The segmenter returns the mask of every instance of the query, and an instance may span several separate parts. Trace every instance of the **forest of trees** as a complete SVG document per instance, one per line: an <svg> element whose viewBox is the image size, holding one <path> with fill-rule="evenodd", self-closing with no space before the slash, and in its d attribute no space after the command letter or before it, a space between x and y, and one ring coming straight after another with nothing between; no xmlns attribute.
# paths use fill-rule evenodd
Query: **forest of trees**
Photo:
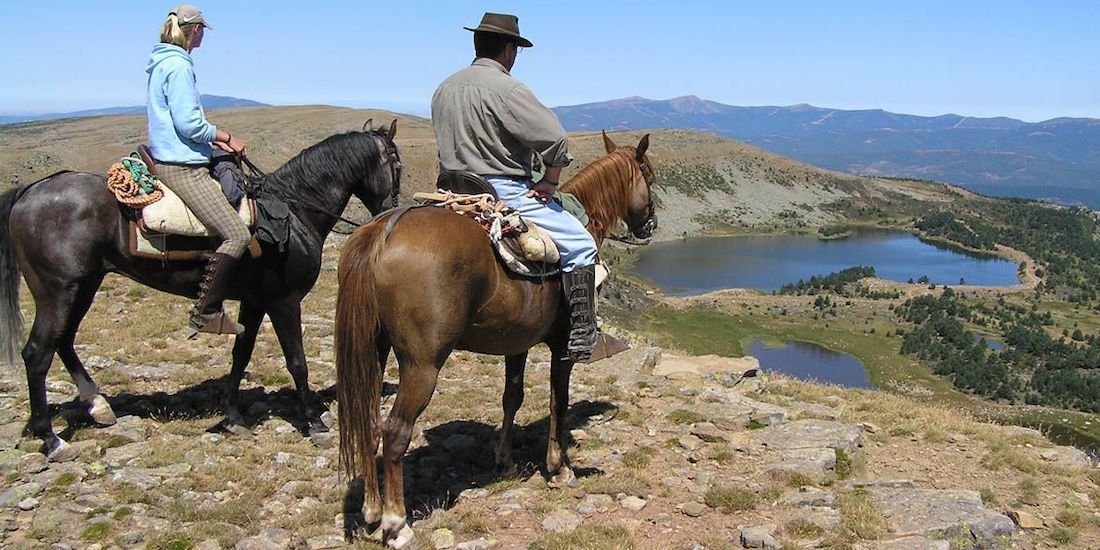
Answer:
<svg viewBox="0 0 1100 550"><path fill-rule="evenodd" d="M974 248L985 249L986 240L1021 250L1036 261L1040 276L1047 280L1038 289L1040 293L1049 293L1056 299L1072 302L1095 302L1100 295L1100 227L1095 215L1087 209L1056 207L1035 201L1022 199L1008 199L995 201L972 201L958 206L958 213L938 212L927 215L917 222L916 226L927 234L941 236Z"/></svg>
<svg viewBox="0 0 1100 550"><path fill-rule="evenodd" d="M816 294L822 292L831 292L846 296L846 285L856 282L863 278L875 276L875 271L873 267L865 266L856 266L822 276L812 276L809 281L800 280L796 283L784 285L779 289L778 294Z"/></svg>
<svg viewBox="0 0 1100 550"><path fill-rule="evenodd" d="M918 221L915 226L926 235L931 236L943 237L967 247L982 250L994 250L996 241L994 231L983 224L977 224L973 226L958 219L951 212L937 212Z"/></svg>
<svg viewBox="0 0 1100 550"><path fill-rule="evenodd" d="M1082 336L1079 342L1052 338L1045 327L1054 324L1048 313L1044 315L1000 301L993 307L969 304L949 288L940 296L924 296L909 300L894 309L900 319L915 324L914 328L904 333L901 351L930 362L936 373L950 378L958 388L991 398L1076 409L1095 413L1100 412L1100 347L1095 336ZM1000 329L1006 347L1001 351L989 350L985 341L966 329L966 322Z"/></svg>

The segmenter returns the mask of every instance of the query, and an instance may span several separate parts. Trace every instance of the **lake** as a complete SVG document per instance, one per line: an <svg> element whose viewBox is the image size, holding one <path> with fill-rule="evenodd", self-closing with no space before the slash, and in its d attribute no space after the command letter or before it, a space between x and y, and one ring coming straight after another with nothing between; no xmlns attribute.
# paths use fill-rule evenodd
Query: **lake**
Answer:
<svg viewBox="0 0 1100 550"><path fill-rule="evenodd" d="M749 354L760 361L761 368L767 371L780 372L796 378L856 388L871 388L870 380L861 362L853 356L845 353L836 352L814 344L794 341L785 341L781 347L770 346L757 338L750 343Z"/></svg>
<svg viewBox="0 0 1100 550"><path fill-rule="evenodd" d="M824 240L807 235L699 237L652 244L638 250L637 272L663 291L672 295L693 295L729 288L748 288L770 291L778 290L783 285L861 265L874 266L877 277L900 282L928 277L933 284L961 284L991 286L1011 286L1017 284L1017 264L1000 258L976 256L943 246L925 242L906 232L869 229L861 229L844 239Z"/></svg>

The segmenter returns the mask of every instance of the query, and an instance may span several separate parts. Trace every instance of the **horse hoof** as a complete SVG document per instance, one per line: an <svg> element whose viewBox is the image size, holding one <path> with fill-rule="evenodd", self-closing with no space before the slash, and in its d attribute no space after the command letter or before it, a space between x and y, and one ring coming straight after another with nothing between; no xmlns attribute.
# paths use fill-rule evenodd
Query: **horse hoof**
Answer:
<svg viewBox="0 0 1100 550"><path fill-rule="evenodd" d="M519 476L519 468L513 463L502 464L498 463L495 467L495 472L499 477L512 478Z"/></svg>
<svg viewBox="0 0 1100 550"><path fill-rule="evenodd" d="M331 412L326 410L318 417L319 421L326 429L330 429L337 424L337 419L336 415Z"/></svg>
<svg viewBox="0 0 1100 550"><path fill-rule="evenodd" d="M50 462L55 462L59 463L72 461L77 457L79 453L77 449L73 447L65 441L58 439L58 442L56 446L46 454L47 458Z"/></svg>
<svg viewBox="0 0 1100 550"><path fill-rule="evenodd" d="M414 550L417 546L415 533L411 527L407 524L405 524L396 535L387 542L387 546L396 550Z"/></svg>
<svg viewBox="0 0 1100 550"><path fill-rule="evenodd" d="M575 488L579 485L577 479L570 468L563 468L562 472L556 475L552 476L548 483L550 487L559 489L564 488Z"/></svg>
<svg viewBox="0 0 1100 550"><path fill-rule="evenodd" d="M234 435L243 437L248 436L253 436L252 432L246 427L240 424L233 423L223 425L223 429L227 432Z"/></svg>
<svg viewBox="0 0 1100 550"><path fill-rule="evenodd" d="M113 410L106 399L101 395L97 395L92 399L89 413L94 422L101 426L110 426L116 424L117 419Z"/></svg>
<svg viewBox="0 0 1100 550"><path fill-rule="evenodd" d="M384 529L380 524L374 531L369 534L367 538L372 541L380 543L384 540L385 533Z"/></svg>
<svg viewBox="0 0 1100 550"><path fill-rule="evenodd" d="M316 435L329 433L330 431L329 427L319 420L309 422L307 429L307 435L312 436Z"/></svg>

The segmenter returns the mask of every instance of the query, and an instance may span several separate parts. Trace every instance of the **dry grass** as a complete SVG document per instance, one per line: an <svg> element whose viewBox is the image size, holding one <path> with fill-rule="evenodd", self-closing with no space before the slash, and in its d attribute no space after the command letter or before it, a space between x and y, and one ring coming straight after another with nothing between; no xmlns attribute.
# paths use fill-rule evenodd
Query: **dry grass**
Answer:
<svg viewBox="0 0 1100 550"><path fill-rule="evenodd" d="M783 527L783 532L800 539L809 539L821 537L826 532L822 527L810 521L802 519L795 519L786 523Z"/></svg>
<svg viewBox="0 0 1100 550"><path fill-rule="evenodd" d="M989 452L981 460L982 467L996 471L1000 470L1007 466L1011 467L1023 473L1034 474L1039 471L1040 465L1036 461L1005 441L993 441Z"/></svg>
<svg viewBox="0 0 1100 550"><path fill-rule="evenodd" d="M846 540L875 540L885 532L885 523L881 514L866 491L856 490L837 497L836 508L841 518L840 537Z"/></svg>
<svg viewBox="0 0 1100 550"><path fill-rule="evenodd" d="M751 490L739 487L715 486L707 490L704 496L704 501L706 505L727 514L739 511L750 510L756 507L758 496Z"/></svg>
<svg viewBox="0 0 1100 550"><path fill-rule="evenodd" d="M581 479L580 486L586 493L615 495L619 493L638 496L645 496L650 488L649 476L637 471L625 470L610 475L592 476Z"/></svg>
<svg viewBox="0 0 1100 550"><path fill-rule="evenodd" d="M667 420L675 424L688 425L707 421L708 419L704 416L695 412L683 409L676 409L668 414L666 417Z"/></svg>
<svg viewBox="0 0 1100 550"><path fill-rule="evenodd" d="M528 547L532 550L624 550L634 548L633 538L628 530L620 525L612 524L598 524L594 525L583 525L568 533L556 533L546 534L537 539Z"/></svg>
<svg viewBox="0 0 1100 550"><path fill-rule="evenodd" d="M656 451L649 447L639 447L630 450L623 454L622 464L628 468L635 469L645 469L650 463L652 458Z"/></svg>

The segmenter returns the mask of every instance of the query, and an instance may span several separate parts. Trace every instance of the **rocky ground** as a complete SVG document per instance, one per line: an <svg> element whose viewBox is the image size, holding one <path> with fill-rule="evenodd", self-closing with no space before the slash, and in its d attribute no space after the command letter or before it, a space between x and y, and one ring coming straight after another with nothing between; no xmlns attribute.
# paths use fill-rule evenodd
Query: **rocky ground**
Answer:
<svg viewBox="0 0 1100 550"><path fill-rule="evenodd" d="M542 473L547 429L549 356L537 347L529 358L526 401L517 418L516 455L522 473L506 479L493 473L493 453L500 416L503 359L457 351L445 365L437 393L418 424L405 467L407 501L421 548L831 548L1100 547L1100 472L1076 449L1054 446L1036 431L982 424L957 410L892 393L843 389L770 376L741 377L756 367L755 359L676 356L647 344L642 335L633 350L574 371L569 422L577 487L548 488ZM181 327L189 304L120 278L109 277L80 333L79 351L119 417L114 427L91 426L60 363L52 370L48 389L58 431L80 451L72 462L48 463L34 440L20 437L27 413L25 383L11 375L0 392L0 538L5 548L318 548L344 547L339 517L344 488L333 435L339 428L333 389L332 321L337 237L330 243L322 279L305 303L304 329L313 385L329 405L333 433L306 436L273 330L264 325L242 394L248 432L218 433L221 376L228 371L229 338L186 339ZM385 406L390 406L398 380L391 364ZM25 312L34 310L24 294Z"/></svg>
<svg viewBox="0 0 1100 550"><path fill-rule="evenodd" d="M575 488L549 489L538 469L545 448L548 364L546 351L533 353L516 444L522 475L504 480L491 473L503 365L497 358L457 352L445 370L439 391L420 424L406 467L409 502L422 548L621 548L797 548L830 547L880 548L1049 547L1095 548L1100 545L1098 473L1079 450L1051 445L1038 432L982 424L882 392L843 390L772 377L740 378L754 361L670 356L653 347L641 347L575 372L570 425L579 483ZM110 396L120 421L107 428L80 427L67 434L81 452L75 461L49 464L30 441L19 441L26 403L16 387L5 390L0 431L0 526L5 547L100 548L331 548L343 546L338 517L343 488L331 435L305 437L299 432L291 394L283 385L246 384L246 403L252 430L247 434L207 433L218 417L211 407L218 395L212 382L162 391L166 365L129 368L95 356L90 362L99 373L123 368L141 381L135 391ZM79 426L80 412L70 403L76 388L53 380L50 394L63 416Z"/></svg>

